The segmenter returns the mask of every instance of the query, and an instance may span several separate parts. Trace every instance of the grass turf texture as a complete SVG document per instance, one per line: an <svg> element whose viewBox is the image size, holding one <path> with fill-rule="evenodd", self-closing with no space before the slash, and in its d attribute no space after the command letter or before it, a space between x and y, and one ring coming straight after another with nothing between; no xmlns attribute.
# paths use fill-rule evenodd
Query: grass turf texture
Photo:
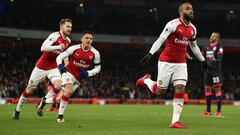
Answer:
<svg viewBox="0 0 240 135"><path fill-rule="evenodd" d="M236 106L223 106L223 113L224 117L219 118L212 116L200 116L200 112L204 110L205 106L195 105L185 105L181 118L181 121L188 126L188 129L173 129L169 128L172 115L172 106L156 105L106 105L102 106L90 105L68 105L65 115L65 123L60 124L56 122L57 112L48 112L44 111L44 117L37 117L35 110L35 105L25 105L21 114L20 120L16 121L12 119L12 114L16 105L0 105L0 131L1 135L78 135L76 134L83 135L240 135L240 126L239 122L240 118L240 107ZM213 105L212 111L216 109Z"/></svg>

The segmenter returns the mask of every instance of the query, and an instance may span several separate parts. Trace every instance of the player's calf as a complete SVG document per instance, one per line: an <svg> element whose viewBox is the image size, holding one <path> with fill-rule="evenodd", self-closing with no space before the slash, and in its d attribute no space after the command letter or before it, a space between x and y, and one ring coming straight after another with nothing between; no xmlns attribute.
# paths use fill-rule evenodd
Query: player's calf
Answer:
<svg viewBox="0 0 240 135"><path fill-rule="evenodd" d="M41 117L42 115L43 117L43 109L46 104L46 98L45 97L41 98L41 99L40 103L36 106L37 114L37 115Z"/></svg>

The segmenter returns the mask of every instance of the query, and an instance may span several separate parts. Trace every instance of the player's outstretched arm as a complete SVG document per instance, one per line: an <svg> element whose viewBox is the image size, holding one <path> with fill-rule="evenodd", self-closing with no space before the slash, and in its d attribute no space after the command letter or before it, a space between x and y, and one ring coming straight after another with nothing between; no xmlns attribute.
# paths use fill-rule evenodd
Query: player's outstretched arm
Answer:
<svg viewBox="0 0 240 135"><path fill-rule="evenodd" d="M195 56L197 57L199 61L205 61L205 59L200 50L198 46L197 47L197 43L195 39L194 41L190 41L190 47Z"/></svg>
<svg viewBox="0 0 240 135"><path fill-rule="evenodd" d="M165 39L160 36L154 43L151 48L148 54L145 55L140 61L140 63L148 63L152 57L152 56L162 45L165 40Z"/></svg>
<svg viewBox="0 0 240 135"><path fill-rule="evenodd" d="M157 40L154 42L148 54L143 57L140 61L140 63L148 63L150 60L152 56L155 52L159 50L159 49L162 45L164 42L168 37L172 32L173 34L174 28L173 21L172 23L171 21L167 23L164 29Z"/></svg>

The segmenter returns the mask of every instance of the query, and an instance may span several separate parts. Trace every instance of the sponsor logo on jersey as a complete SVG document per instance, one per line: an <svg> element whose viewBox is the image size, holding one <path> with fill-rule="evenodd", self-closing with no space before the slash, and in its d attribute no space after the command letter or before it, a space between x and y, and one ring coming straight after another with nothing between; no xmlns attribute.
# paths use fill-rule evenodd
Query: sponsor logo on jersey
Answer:
<svg viewBox="0 0 240 135"><path fill-rule="evenodd" d="M80 62L73 61L73 64L82 68L89 68L91 66L88 64L84 64L87 63L81 60Z"/></svg>
<svg viewBox="0 0 240 135"><path fill-rule="evenodd" d="M187 44L189 43L188 38L184 37L181 39L175 38L175 43L184 44L188 45Z"/></svg>

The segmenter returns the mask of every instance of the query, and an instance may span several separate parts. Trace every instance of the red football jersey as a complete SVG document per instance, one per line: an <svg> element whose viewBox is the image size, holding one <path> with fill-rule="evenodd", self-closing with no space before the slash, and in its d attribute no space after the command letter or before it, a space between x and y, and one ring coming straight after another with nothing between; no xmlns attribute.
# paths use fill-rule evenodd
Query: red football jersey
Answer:
<svg viewBox="0 0 240 135"><path fill-rule="evenodd" d="M61 32L55 32L51 34L50 34L48 38L43 42L43 45L56 46L57 46L63 43L65 47L63 50L59 50L59 49L51 51L43 51L42 55L41 56L38 60L35 66L41 69L48 70L55 68L57 68L57 66L56 59L59 54L67 49L71 41L70 40L68 37L65 40L60 33Z"/></svg>
<svg viewBox="0 0 240 135"><path fill-rule="evenodd" d="M168 22L160 36L161 38L166 39L166 45L164 49L159 58L161 62L162 61L163 61L171 63L186 63L186 57L187 47L189 43L190 40L195 38L196 36L196 29L194 25L190 23L191 24L187 25L178 18Z"/></svg>
<svg viewBox="0 0 240 135"><path fill-rule="evenodd" d="M100 53L93 47L91 47L91 49L87 51L84 51L81 46L82 45L74 45L67 49L66 51L68 54L69 60L69 64L67 66L67 71L70 72L80 83L81 78L79 76L80 71L87 71L93 69L95 65L100 64Z"/></svg>

